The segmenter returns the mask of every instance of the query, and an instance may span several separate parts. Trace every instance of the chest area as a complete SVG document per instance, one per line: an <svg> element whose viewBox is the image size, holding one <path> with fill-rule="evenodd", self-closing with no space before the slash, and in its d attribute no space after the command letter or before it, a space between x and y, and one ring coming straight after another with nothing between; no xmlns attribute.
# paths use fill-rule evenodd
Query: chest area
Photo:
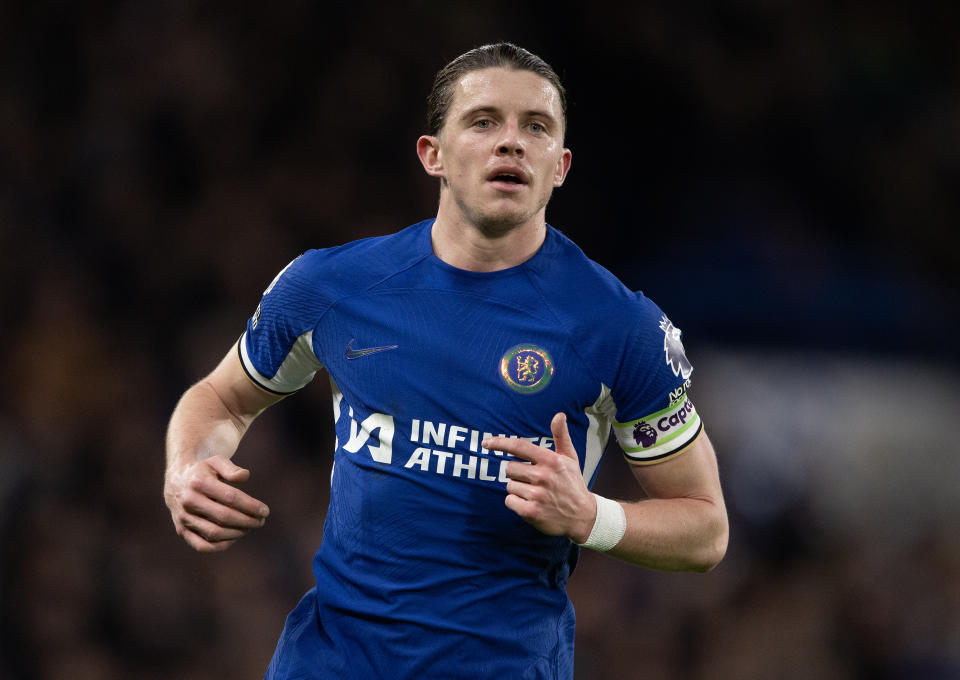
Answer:
<svg viewBox="0 0 960 680"><path fill-rule="evenodd" d="M569 333L537 298L523 293L495 297L440 290L404 290L365 295L335 306L321 323L317 340L325 366L345 396L357 408L412 418L470 417L470 422L497 420L488 425L506 427L513 420L524 425L572 405L593 401L597 388L570 343Z"/></svg>

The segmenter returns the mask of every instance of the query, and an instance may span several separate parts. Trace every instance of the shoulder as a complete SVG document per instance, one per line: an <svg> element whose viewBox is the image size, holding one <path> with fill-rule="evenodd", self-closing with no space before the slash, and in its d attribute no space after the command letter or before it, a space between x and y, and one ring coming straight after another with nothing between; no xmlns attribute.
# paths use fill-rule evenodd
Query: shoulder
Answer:
<svg viewBox="0 0 960 680"><path fill-rule="evenodd" d="M574 326L585 325L595 330L599 328L622 327L630 321L658 321L663 312L641 292L631 290L605 267L588 257L576 243L559 231L551 227L545 247L544 257L539 258L532 270L542 293L555 313L564 321Z"/></svg>
<svg viewBox="0 0 960 680"><path fill-rule="evenodd" d="M298 260L302 260L297 270L312 278L333 279L341 277L353 280L363 279L368 280L414 264L429 253L424 246L425 240L429 238L428 229L431 219L410 226L391 234L360 239L337 246L306 251Z"/></svg>
<svg viewBox="0 0 960 680"><path fill-rule="evenodd" d="M329 248L308 250L288 265L276 278L266 293L276 286L291 289L299 289L332 302L339 298L366 290L394 274L415 264L428 254L423 244L429 237L428 230L431 219L410 226L392 234L361 239Z"/></svg>
<svg viewBox="0 0 960 680"><path fill-rule="evenodd" d="M649 382L648 372L652 366L662 364L667 340L671 340L677 364L682 362L683 380L688 377L691 369L683 357L679 339L680 331L676 329L659 306L640 291L632 291L607 269L585 255L579 247L557 231L550 239L549 250L535 274L536 284L553 315L566 330L572 346L603 383L620 391L627 382L642 387ZM656 388L665 394L676 386L665 384Z"/></svg>

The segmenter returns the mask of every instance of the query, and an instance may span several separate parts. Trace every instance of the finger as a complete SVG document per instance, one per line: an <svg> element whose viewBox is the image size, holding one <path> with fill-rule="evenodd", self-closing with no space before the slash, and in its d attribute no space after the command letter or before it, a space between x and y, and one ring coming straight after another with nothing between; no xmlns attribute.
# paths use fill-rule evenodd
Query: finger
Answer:
<svg viewBox="0 0 960 680"><path fill-rule="evenodd" d="M530 521L536 513L536 505L530 501L513 494L508 494L505 498L504 502L507 508L511 510L526 521Z"/></svg>
<svg viewBox="0 0 960 680"><path fill-rule="evenodd" d="M506 484L507 494L514 495L525 500L533 502L538 502L541 498L543 494L543 488L536 485L512 480Z"/></svg>
<svg viewBox="0 0 960 680"><path fill-rule="evenodd" d="M551 452L547 449L537 446L526 440L517 438L497 437L494 437L483 440L481 446L488 451L501 451L512 455L518 458L534 463L543 461Z"/></svg>
<svg viewBox="0 0 960 680"><path fill-rule="evenodd" d="M217 455L206 459L211 468L215 470L220 477L232 483L241 483L247 481L251 475L249 470L236 465L230 460L224 456Z"/></svg>
<svg viewBox="0 0 960 680"><path fill-rule="evenodd" d="M184 528L180 534L190 547L197 551L206 553L223 551L232 545L236 541L222 541L213 543L208 541L198 534L188 528Z"/></svg>
<svg viewBox="0 0 960 680"><path fill-rule="evenodd" d="M505 475L510 479L530 483L536 483L540 481L539 470L533 465L524 461L513 461L506 463Z"/></svg>
<svg viewBox="0 0 960 680"><path fill-rule="evenodd" d="M560 412L555 415L551 422L551 429L554 439L556 452L562 455L578 460L577 454L570 436L565 413Z"/></svg>
<svg viewBox="0 0 960 680"><path fill-rule="evenodd" d="M185 530L188 530L210 543L215 543L225 541L234 541L246 535L246 531L234 528L222 527L202 517L196 515L188 514L181 519Z"/></svg>
<svg viewBox="0 0 960 680"><path fill-rule="evenodd" d="M252 516L198 494L192 494L184 498L183 505L184 509L192 513L203 517L220 526L246 530L263 526L265 518L258 516Z"/></svg>
<svg viewBox="0 0 960 680"><path fill-rule="evenodd" d="M218 479L204 479L198 486L198 490L207 497L221 504L252 517L263 518L269 516L269 508L263 503L240 490Z"/></svg>

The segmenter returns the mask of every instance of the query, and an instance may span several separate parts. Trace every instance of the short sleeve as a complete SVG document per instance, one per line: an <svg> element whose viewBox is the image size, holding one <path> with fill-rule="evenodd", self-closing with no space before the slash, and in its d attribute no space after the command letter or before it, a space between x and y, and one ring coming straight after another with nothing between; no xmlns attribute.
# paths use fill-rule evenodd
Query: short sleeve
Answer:
<svg viewBox="0 0 960 680"><path fill-rule="evenodd" d="M685 353L680 331L654 303L641 297L636 321L627 340L624 357L611 393L617 410L613 430L628 461L635 464L648 464L663 461L682 452L703 430L700 417L687 393L693 368Z"/></svg>
<svg viewBox="0 0 960 680"><path fill-rule="evenodd" d="M294 393L310 382L322 366L313 347L313 330L327 305L320 292L312 274L316 251L310 251L288 264L274 279L265 291L238 344L242 364L250 379L266 390L280 394Z"/></svg>

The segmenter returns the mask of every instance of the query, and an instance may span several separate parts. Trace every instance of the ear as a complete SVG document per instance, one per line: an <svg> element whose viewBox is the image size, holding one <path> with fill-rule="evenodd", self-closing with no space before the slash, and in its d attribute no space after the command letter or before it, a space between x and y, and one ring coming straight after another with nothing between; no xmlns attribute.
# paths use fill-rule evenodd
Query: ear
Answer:
<svg viewBox="0 0 960 680"><path fill-rule="evenodd" d="M553 184L554 187L560 187L563 183L571 165L572 159L572 153L570 149L564 148L557 164Z"/></svg>
<svg viewBox="0 0 960 680"><path fill-rule="evenodd" d="M433 177L444 177L445 174L441 157L439 140L438 137L425 135L417 139L417 154L422 165L427 174Z"/></svg>

